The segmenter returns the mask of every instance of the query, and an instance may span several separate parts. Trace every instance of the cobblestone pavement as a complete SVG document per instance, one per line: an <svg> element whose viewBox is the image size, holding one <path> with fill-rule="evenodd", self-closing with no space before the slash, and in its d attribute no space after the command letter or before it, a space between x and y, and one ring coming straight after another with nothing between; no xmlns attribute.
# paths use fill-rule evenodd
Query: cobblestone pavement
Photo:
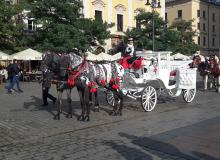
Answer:
<svg viewBox="0 0 220 160"><path fill-rule="evenodd" d="M39 160L82 159L100 159L145 160L182 160L186 159L205 160L216 160L220 159L220 119L219 94L212 91L204 92L198 91L194 102L188 104L183 101L182 97L172 98L162 97L154 111L149 113L144 112L138 104L130 101L125 104L126 108L123 111L123 116L117 117L107 115L111 108L107 107L104 101L100 101L102 109L99 113L91 112L91 122L78 122L75 117L69 119L62 115L61 120L57 121L53 120L53 116L56 108L51 104L47 107L41 107L41 88L40 84L34 83L22 83L24 93L14 93L9 96L3 86L0 86L0 159L15 160L13 159L24 160L35 159ZM72 94L74 111L76 115L80 113L79 108L78 95L74 89ZM52 87L52 93L56 95L55 89ZM66 106L66 101L64 100L64 106Z"/></svg>

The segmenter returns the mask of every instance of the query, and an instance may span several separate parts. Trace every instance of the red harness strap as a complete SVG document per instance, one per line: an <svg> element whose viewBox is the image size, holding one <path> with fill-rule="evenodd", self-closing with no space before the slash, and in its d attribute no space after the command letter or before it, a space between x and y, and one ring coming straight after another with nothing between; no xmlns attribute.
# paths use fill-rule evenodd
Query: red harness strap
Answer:
<svg viewBox="0 0 220 160"><path fill-rule="evenodd" d="M79 76L84 70L83 69L85 65L85 59L81 64L76 71L72 71L68 77L67 84L69 87L74 87L75 83L75 79L79 77Z"/></svg>

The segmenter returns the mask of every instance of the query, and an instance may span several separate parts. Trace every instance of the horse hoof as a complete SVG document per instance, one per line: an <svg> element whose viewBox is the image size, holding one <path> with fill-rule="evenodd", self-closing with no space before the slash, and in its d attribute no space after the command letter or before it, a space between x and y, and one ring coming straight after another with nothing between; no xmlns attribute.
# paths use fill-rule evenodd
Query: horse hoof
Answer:
<svg viewBox="0 0 220 160"><path fill-rule="evenodd" d="M94 112L99 112L99 108L94 108Z"/></svg>
<svg viewBox="0 0 220 160"><path fill-rule="evenodd" d="M116 112L115 111L111 111L110 114L112 116L116 116Z"/></svg>
<svg viewBox="0 0 220 160"><path fill-rule="evenodd" d="M56 115L54 116L54 120L60 120L60 116Z"/></svg>
<svg viewBox="0 0 220 160"><path fill-rule="evenodd" d="M84 116L80 115L82 116L78 116L77 120L80 121L84 121Z"/></svg>
<svg viewBox="0 0 220 160"><path fill-rule="evenodd" d="M66 118L72 118L72 114L68 114L67 113Z"/></svg>
<svg viewBox="0 0 220 160"><path fill-rule="evenodd" d="M88 115L84 117L84 121L90 121L90 119Z"/></svg>

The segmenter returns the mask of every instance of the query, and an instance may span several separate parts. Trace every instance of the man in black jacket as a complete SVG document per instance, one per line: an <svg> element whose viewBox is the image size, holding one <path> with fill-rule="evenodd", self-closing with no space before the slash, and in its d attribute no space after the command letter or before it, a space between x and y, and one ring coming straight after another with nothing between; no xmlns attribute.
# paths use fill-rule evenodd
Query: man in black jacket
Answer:
<svg viewBox="0 0 220 160"><path fill-rule="evenodd" d="M20 92L23 92L20 87L19 82L19 68L17 62L16 58L15 60L14 58L13 63L14 64L10 64L7 69L8 69L9 76L9 80L8 93L10 94L12 93L12 89L13 89L15 82L17 86L17 90Z"/></svg>
<svg viewBox="0 0 220 160"><path fill-rule="evenodd" d="M51 84L52 74L48 72L44 72L46 73L43 73L42 87L42 91L43 105L41 106L47 106L48 104L47 98L51 99L53 102L54 105L56 101L56 98L50 94L49 95L49 90L51 86Z"/></svg>

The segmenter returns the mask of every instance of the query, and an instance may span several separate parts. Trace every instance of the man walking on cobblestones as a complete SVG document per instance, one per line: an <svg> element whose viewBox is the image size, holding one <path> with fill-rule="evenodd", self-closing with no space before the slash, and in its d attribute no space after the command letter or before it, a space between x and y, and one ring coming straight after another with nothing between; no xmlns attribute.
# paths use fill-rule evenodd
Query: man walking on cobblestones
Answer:
<svg viewBox="0 0 220 160"><path fill-rule="evenodd" d="M47 98L51 99L53 102L54 105L56 101L56 98L50 94L49 95L49 90L51 86L51 83L52 75L49 75L52 73L46 72L44 73L43 74L42 87L42 91L43 105L41 106L47 106L48 104Z"/></svg>
<svg viewBox="0 0 220 160"><path fill-rule="evenodd" d="M10 64L8 67L8 72L10 76L9 75L9 80L8 93L11 94L12 92L12 90L16 82L17 88L17 89L19 92L23 92L20 87L19 82L19 68L17 62L18 61L14 59L13 62L13 64Z"/></svg>

